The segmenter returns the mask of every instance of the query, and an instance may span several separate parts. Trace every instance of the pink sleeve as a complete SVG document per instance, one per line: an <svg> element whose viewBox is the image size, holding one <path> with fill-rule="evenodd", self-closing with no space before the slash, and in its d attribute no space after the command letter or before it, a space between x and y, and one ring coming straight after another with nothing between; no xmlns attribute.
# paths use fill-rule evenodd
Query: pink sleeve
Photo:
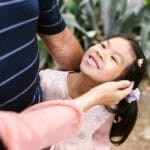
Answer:
<svg viewBox="0 0 150 150"><path fill-rule="evenodd" d="M65 101L47 101L49 102L40 103L27 109L23 112L19 114L18 113L1 111L0 114L0 137L5 144L9 150L39 150L47 147L66 138L67 138L78 132L81 126L83 118L83 113L78 106L77 106L71 101L63 102Z"/></svg>
<svg viewBox="0 0 150 150"><path fill-rule="evenodd" d="M111 148L111 143L109 139L109 135L111 128L114 118L114 116L112 113L108 118L103 124L93 135L93 140L95 149L100 149L98 148L105 150L110 150Z"/></svg>

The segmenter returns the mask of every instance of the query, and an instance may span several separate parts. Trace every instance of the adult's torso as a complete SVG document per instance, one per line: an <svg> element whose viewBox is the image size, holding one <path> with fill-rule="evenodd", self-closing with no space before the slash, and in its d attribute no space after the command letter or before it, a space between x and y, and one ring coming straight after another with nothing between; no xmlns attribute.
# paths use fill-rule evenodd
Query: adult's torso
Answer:
<svg viewBox="0 0 150 150"><path fill-rule="evenodd" d="M38 65L39 67L38 53L36 39L37 26L39 11L39 4L38 0L0 0L0 109L20 111L26 107L32 104L37 103L35 93L37 87L38 79Z"/></svg>

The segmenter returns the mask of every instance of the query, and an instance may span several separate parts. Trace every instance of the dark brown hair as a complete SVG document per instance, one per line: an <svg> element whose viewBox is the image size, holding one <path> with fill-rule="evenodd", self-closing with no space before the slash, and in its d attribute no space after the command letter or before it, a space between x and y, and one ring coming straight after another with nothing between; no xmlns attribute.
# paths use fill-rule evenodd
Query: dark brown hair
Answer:
<svg viewBox="0 0 150 150"><path fill-rule="evenodd" d="M116 109L112 109L111 107L106 107L108 111L109 111L115 114L114 123L113 121L112 127L110 133L110 141L114 144L121 144L125 141L132 130L134 126L137 119L138 112L138 108L137 101L135 101L129 104L129 102L128 104L125 97L123 100L119 102ZM116 38L117 37L122 38L128 41L130 44L134 53L135 53L136 59L134 63L127 67L125 71L117 80L121 80L123 79L127 80L134 81L134 87L133 89L137 88L139 84L143 78L145 73L146 67L146 59L144 54L138 42L126 35L122 35L118 34L120 35L116 35L109 38L108 39ZM143 59L143 63L142 64L140 68L137 64L137 60L139 59Z"/></svg>
<svg viewBox="0 0 150 150"><path fill-rule="evenodd" d="M0 150L7 150L7 149L5 145L1 139L0 137Z"/></svg>

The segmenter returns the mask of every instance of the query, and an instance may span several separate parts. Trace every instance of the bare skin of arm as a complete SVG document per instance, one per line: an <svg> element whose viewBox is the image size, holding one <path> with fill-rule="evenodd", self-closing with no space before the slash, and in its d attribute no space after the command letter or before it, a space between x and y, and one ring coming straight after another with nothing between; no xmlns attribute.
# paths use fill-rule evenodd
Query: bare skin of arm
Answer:
<svg viewBox="0 0 150 150"><path fill-rule="evenodd" d="M39 34L41 38L42 39L49 50L49 51L52 56L56 61L60 67L61 69L66 70L77 70L75 69L79 68L80 62L83 54L83 50L80 45L79 43L70 30L66 27L63 31L57 34L53 35L51 35Z"/></svg>

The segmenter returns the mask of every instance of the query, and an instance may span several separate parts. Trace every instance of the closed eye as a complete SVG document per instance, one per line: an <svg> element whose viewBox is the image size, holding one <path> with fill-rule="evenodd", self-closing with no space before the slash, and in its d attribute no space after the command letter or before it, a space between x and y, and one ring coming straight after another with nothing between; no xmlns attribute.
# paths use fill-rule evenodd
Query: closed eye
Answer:
<svg viewBox="0 0 150 150"><path fill-rule="evenodd" d="M101 45L105 50L106 46L102 43L101 44Z"/></svg>
<svg viewBox="0 0 150 150"><path fill-rule="evenodd" d="M113 56L111 56L111 58L117 65L118 63L115 57Z"/></svg>

